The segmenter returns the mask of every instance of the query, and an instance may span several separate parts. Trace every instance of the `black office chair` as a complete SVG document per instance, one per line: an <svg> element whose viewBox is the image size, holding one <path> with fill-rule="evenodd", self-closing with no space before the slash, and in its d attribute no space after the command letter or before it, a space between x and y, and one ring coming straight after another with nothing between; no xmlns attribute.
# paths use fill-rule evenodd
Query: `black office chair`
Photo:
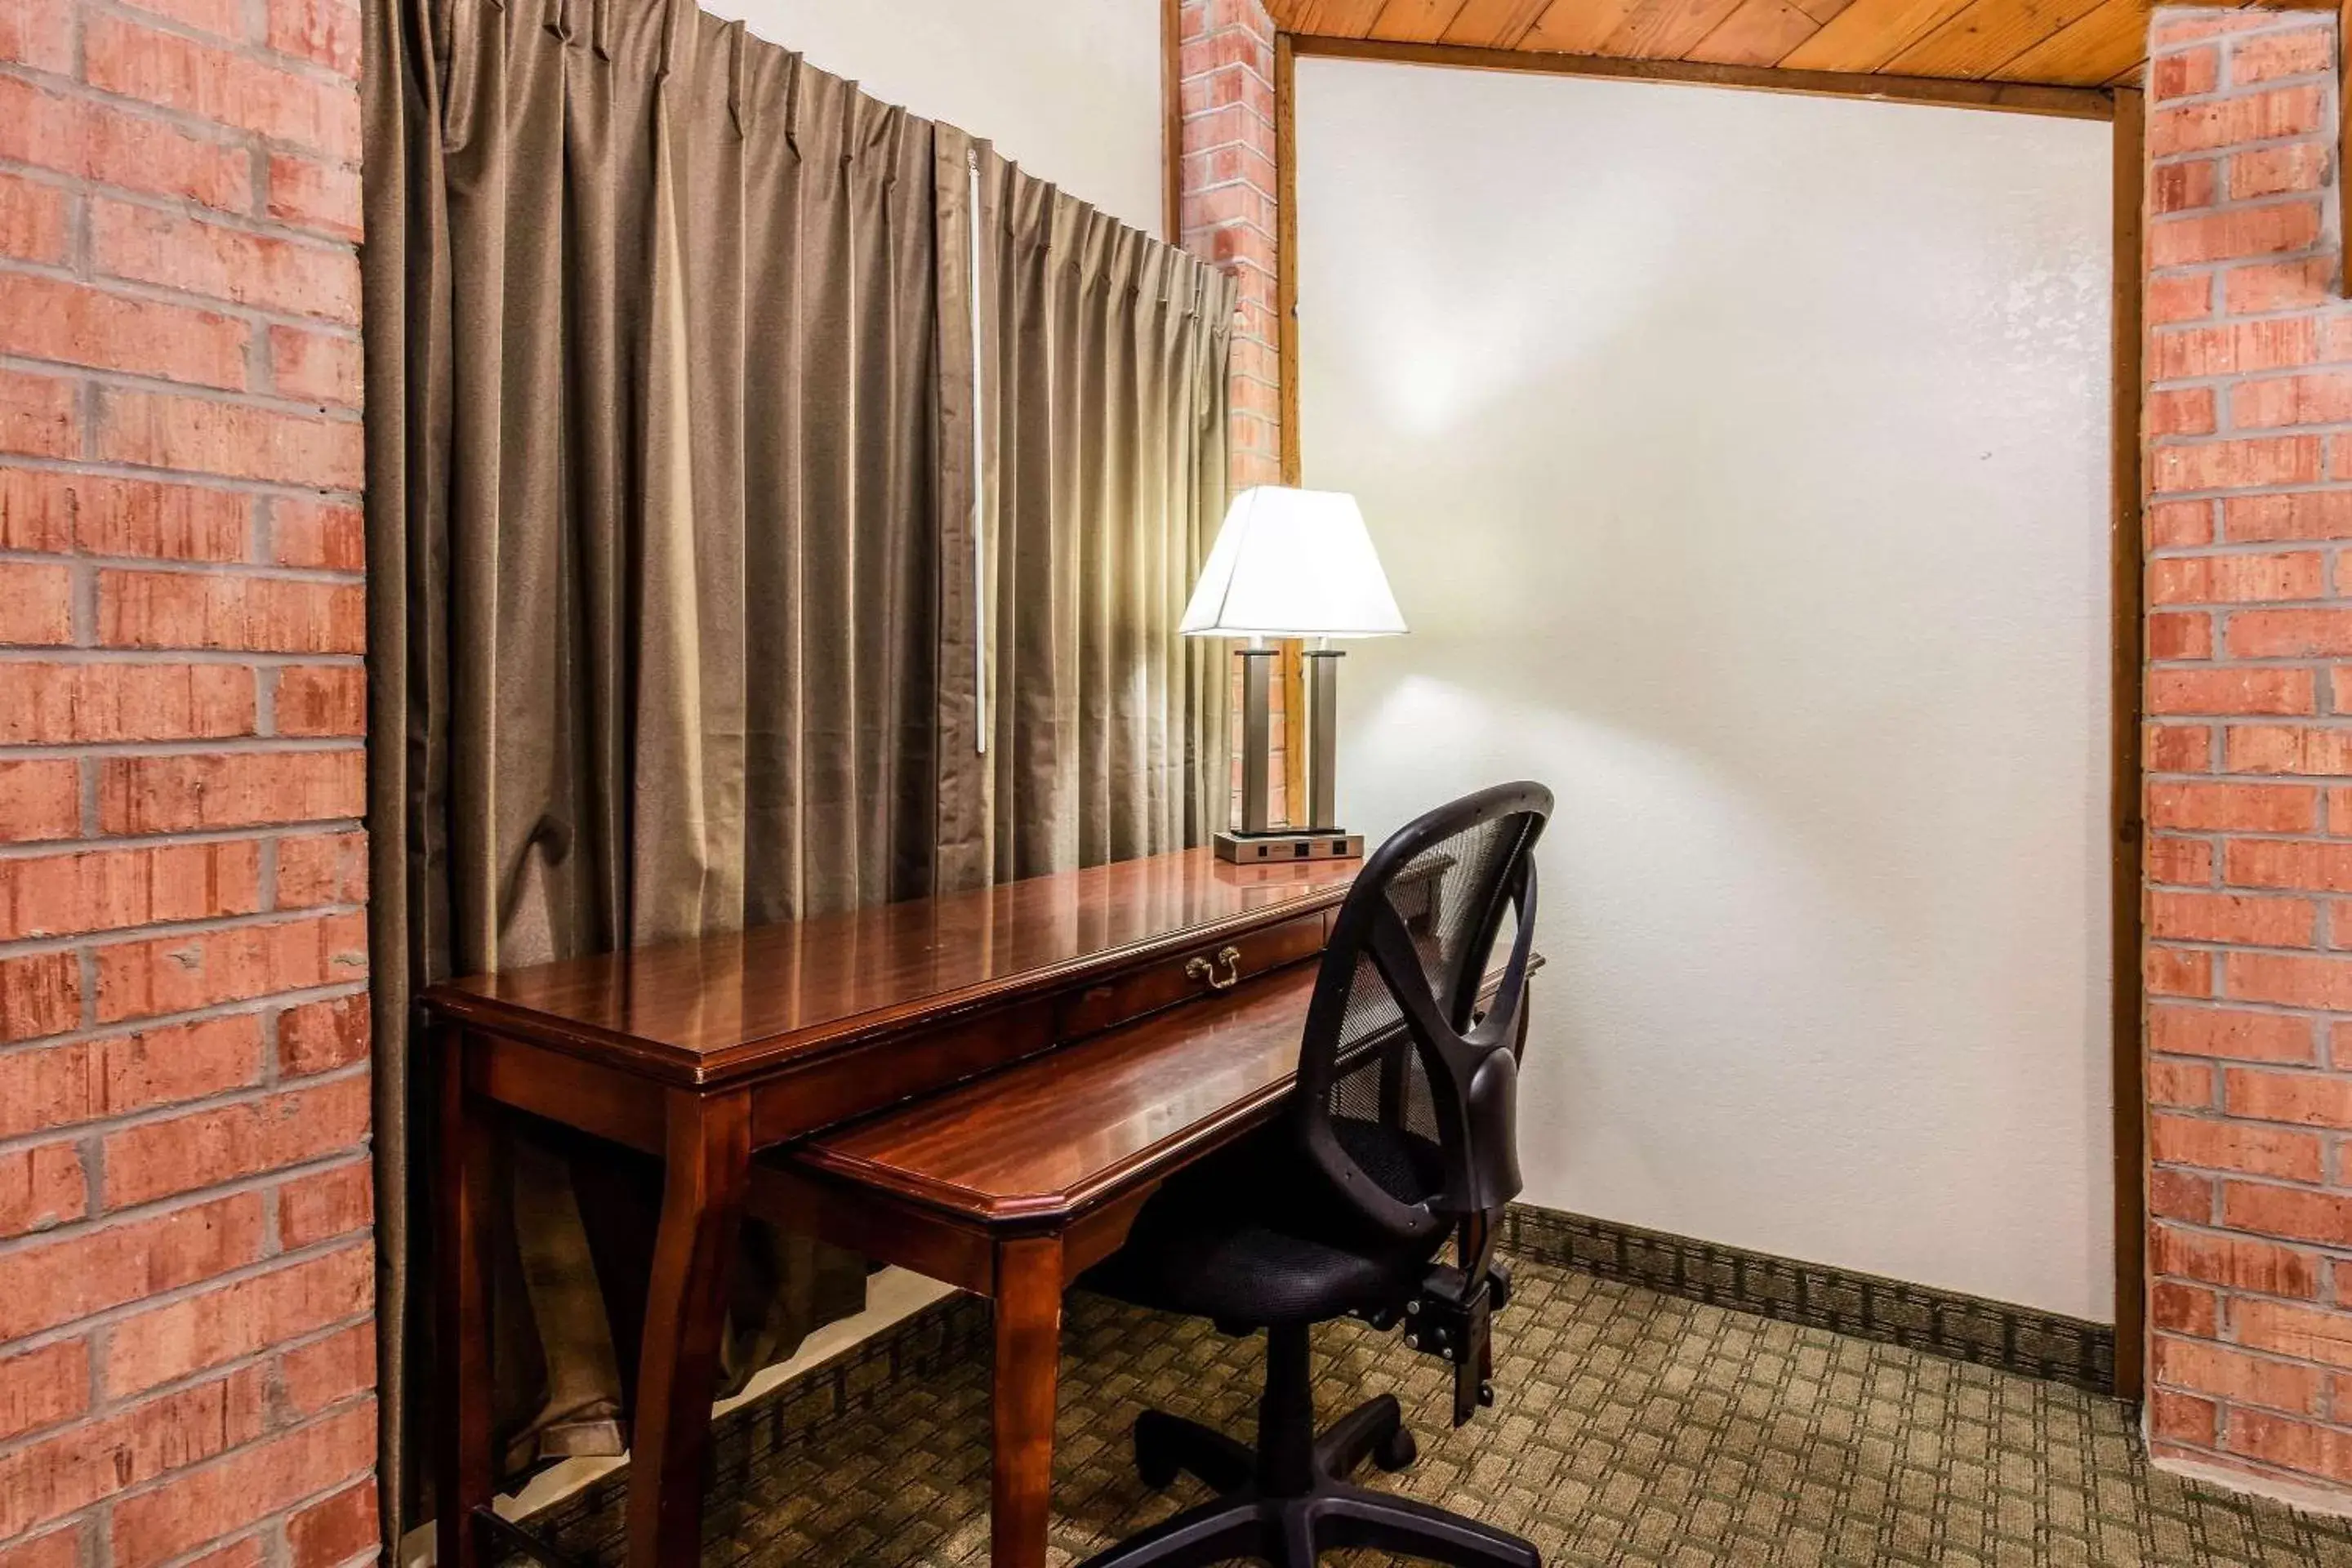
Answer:
<svg viewBox="0 0 2352 1568"><path fill-rule="evenodd" d="M1094 1557L1085 1568L1174 1568L1253 1556L1290 1568L1312 1568L1319 1548L1368 1547L1481 1568L1541 1568L1538 1551L1518 1538L1419 1502L1349 1484L1347 1478L1368 1457L1392 1471L1412 1463L1416 1447L1393 1395L1378 1395L1316 1436L1307 1363L1310 1325L1347 1314L1407 1329L1408 1343L1454 1364L1455 1426L1491 1398L1487 1316L1507 1296L1508 1273L1492 1254L1504 1205L1522 1188L1515 1145L1516 1079L1537 889L1532 850L1553 805L1549 790L1528 783L1489 788L1428 813L1370 855L1338 913L1307 1017L1293 1112L1163 1188L1143 1209L1125 1247L1081 1279L1088 1287L1144 1306L1208 1318L1231 1333L1267 1330L1267 1373L1255 1449L1183 1418L1147 1410L1134 1427L1138 1467L1148 1485L1164 1487L1187 1469L1222 1494ZM1507 912L1515 924L1507 962L1491 989L1486 969ZM1449 1237L1459 1244L1454 1264L1437 1261Z"/></svg>

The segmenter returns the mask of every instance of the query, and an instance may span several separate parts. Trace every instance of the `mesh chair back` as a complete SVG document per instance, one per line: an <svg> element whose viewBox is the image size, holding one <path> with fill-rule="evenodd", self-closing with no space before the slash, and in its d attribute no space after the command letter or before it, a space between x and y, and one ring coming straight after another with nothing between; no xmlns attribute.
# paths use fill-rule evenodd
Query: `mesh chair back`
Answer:
<svg viewBox="0 0 2352 1568"><path fill-rule="evenodd" d="M1381 1231L1401 1238L1426 1238L1465 1216L1496 1212L1521 1189L1515 1126L1517 1052L1536 903L1534 846L1553 807L1550 793L1538 784L1522 783L1492 787L1437 808L1400 830L1369 858L1340 909L1319 972L1304 1036L1297 1103L1307 1149L1341 1197ZM1493 953L1508 921L1509 952L1486 1002Z"/></svg>

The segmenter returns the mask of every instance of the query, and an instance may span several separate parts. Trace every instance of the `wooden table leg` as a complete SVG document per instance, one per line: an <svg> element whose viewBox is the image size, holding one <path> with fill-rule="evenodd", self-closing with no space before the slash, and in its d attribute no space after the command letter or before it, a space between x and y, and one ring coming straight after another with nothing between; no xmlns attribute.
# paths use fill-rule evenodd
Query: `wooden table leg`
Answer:
<svg viewBox="0 0 2352 1568"><path fill-rule="evenodd" d="M438 1091L436 1222L433 1263L436 1323L436 1500L437 1554L439 1568L474 1568L486 1560L478 1546L473 1511L490 1503L494 1491L488 1289L488 1208L491 1174L489 1107L467 1086L465 1037L457 1029L443 1028L431 1037Z"/></svg>
<svg viewBox="0 0 2352 1568"><path fill-rule="evenodd" d="M740 1232L749 1167L749 1098L741 1093L719 1096L668 1090L665 1184L637 1379L626 1517L630 1568L694 1568L698 1564L704 1490L702 1471L718 1373L727 1282Z"/></svg>
<svg viewBox="0 0 2352 1568"><path fill-rule="evenodd" d="M1050 1511L1054 1435L1063 1286L1063 1247L1059 1236L1010 1237L996 1244L992 1420L992 1561L994 1568L1045 1568Z"/></svg>

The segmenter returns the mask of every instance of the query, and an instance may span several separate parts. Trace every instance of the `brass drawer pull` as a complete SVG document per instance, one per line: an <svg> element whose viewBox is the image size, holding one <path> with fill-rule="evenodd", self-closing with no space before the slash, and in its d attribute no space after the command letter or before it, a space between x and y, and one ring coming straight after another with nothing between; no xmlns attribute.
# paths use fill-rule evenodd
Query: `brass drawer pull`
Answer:
<svg viewBox="0 0 2352 1568"><path fill-rule="evenodd" d="M1183 972L1188 978L1203 983L1210 990L1220 992L1233 988L1241 978L1239 965L1242 955L1237 948L1228 945L1216 953L1213 964L1210 959L1195 956L1187 962ZM1221 978L1216 972L1215 964L1223 964L1227 970Z"/></svg>

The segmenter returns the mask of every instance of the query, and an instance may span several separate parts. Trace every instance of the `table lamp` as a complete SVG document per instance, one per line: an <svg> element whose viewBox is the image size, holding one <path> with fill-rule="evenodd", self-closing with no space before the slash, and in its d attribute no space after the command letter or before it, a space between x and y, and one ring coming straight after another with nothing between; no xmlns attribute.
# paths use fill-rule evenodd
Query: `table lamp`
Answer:
<svg viewBox="0 0 2352 1568"><path fill-rule="evenodd" d="M1242 801L1238 826L1214 837L1220 858L1240 863L1356 857L1362 853L1362 837L1338 827L1335 787L1338 650L1322 646L1328 639L1402 634L1405 626L1353 496L1345 493L1261 485L1244 491L1232 502L1179 628L1186 636L1244 638ZM1307 652L1309 821L1277 829L1270 821L1271 684L1276 652L1266 639L1315 638L1318 646Z"/></svg>

